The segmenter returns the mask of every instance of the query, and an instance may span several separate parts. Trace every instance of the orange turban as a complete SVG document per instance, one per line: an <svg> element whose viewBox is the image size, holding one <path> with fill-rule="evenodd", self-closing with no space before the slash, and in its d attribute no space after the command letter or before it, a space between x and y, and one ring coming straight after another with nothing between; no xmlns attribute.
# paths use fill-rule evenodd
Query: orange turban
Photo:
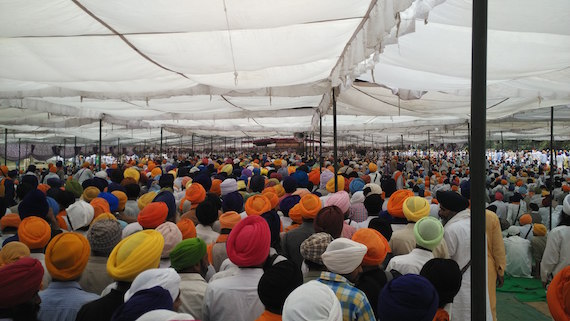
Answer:
<svg viewBox="0 0 570 321"><path fill-rule="evenodd" d="M116 190L112 192L111 193L118 198L119 203L118 207L118 211L123 211L125 208L126 203L128 199L127 195L123 192L118 190Z"/></svg>
<svg viewBox="0 0 570 321"><path fill-rule="evenodd" d="M276 193L272 192L266 192L261 195L267 196L266 197L270 200L271 208L271 209L275 209L279 203L279 198Z"/></svg>
<svg viewBox="0 0 570 321"><path fill-rule="evenodd" d="M245 210L248 216L255 215L261 215L271 210L271 202L269 198L262 194L258 194L252 196L248 198L245 204Z"/></svg>
<svg viewBox="0 0 570 321"><path fill-rule="evenodd" d="M100 191L97 187L91 186L89 186L83 191L82 196L81 196L84 201L89 202L90 202L99 195Z"/></svg>
<svg viewBox="0 0 570 321"><path fill-rule="evenodd" d="M137 218L138 223L144 228L148 228L153 229L157 227L161 224L164 223L168 214L168 208L165 202L153 202L144 207L140 212Z"/></svg>
<svg viewBox="0 0 570 321"><path fill-rule="evenodd" d="M292 207L289 211L289 216L292 220L294 222L300 224L302 223L302 215L301 208L299 203L298 203Z"/></svg>
<svg viewBox="0 0 570 321"><path fill-rule="evenodd" d="M190 238L194 238L197 237L197 234L195 225L192 220L191 220L187 218L183 218L177 223L176 224L182 234L183 240Z"/></svg>
<svg viewBox="0 0 570 321"><path fill-rule="evenodd" d="M221 196L221 185L222 181L219 179L214 179L213 181L212 179L212 184L210 189L210 193L211 192L217 195L217 196Z"/></svg>
<svg viewBox="0 0 570 321"><path fill-rule="evenodd" d="M18 228L21 222L21 219L19 215L14 213L8 213L3 216L0 220L0 229L3 230L8 227Z"/></svg>
<svg viewBox="0 0 570 321"><path fill-rule="evenodd" d="M280 184L276 184L278 185L274 185L273 187L276 192L277 196L280 198L284 196L285 192L284 187Z"/></svg>
<svg viewBox="0 0 570 321"><path fill-rule="evenodd" d="M521 226L527 225L528 224L532 224L532 218L530 214L525 214L521 216L519 220Z"/></svg>
<svg viewBox="0 0 570 321"><path fill-rule="evenodd" d="M567 266L556 274L553 279L548 288L547 295L547 301L550 312L554 320L570 320L570 266Z"/></svg>
<svg viewBox="0 0 570 321"><path fill-rule="evenodd" d="M309 181L315 185L319 185L320 183L320 171L317 169L313 169L310 173L309 171L308 177Z"/></svg>
<svg viewBox="0 0 570 321"><path fill-rule="evenodd" d="M53 163L52 165L49 169L49 172L54 173L58 172L57 171L57 167L53 166Z"/></svg>
<svg viewBox="0 0 570 321"><path fill-rule="evenodd" d="M334 176L326 183L326 190L331 193L333 193L335 192L334 187L335 187ZM338 186L338 191L344 190L345 180L343 176L337 175L338 179L337 178Z"/></svg>
<svg viewBox="0 0 570 321"><path fill-rule="evenodd" d="M362 264L369 266L373 265L377 266L381 264L384 260L387 254L387 253L391 251L388 242L382 234L375 230L371 228L362 228L353 233L352 240L359 243L364 244L368 249L363 259Z"/></svg>
<svg viewBox="0 0 570 321"><path fill-rule="evenodd" d="M301 214L304 219L314 219L319 211L321 210L322 206L321 201L319 197L313 194L305 194L300 200L298 204Z"/></svg>
<svg viewBox="0 0 570 321"><path fill-rule="evenodd" d="M137 203L139 210L145 209L144 208L145 206L152 202L152 200L156 197L157 193L155 192L149 192L144 194L138 199Z"/></svg>
<svg viewBox="0 0 570 321"><path fill-rule="evenodd" d="M241 221L241 217L237 212L233 211L229 211L224 213L219 217L220 225L221 229L231 229Z"/></svg>
<svg viewBox="0 0 570 321"><path fill-rule="evenodd" d="M157 167L154 167L151 171L151 177L153 178L157 176L162 174L162 172L161 168Z"/></svg>
<svg viewBox="0 0 570 321"><path fill-rule="evenodd" d="M25 244L31 249L41 249L45 247L48 243L51 237L51 229L48 223L43 219L35 216L31 216L24 219L20 224L18 231L18 237L20 241Z"/></svg>
<svg viewBox="0 0 570 321"><path fill-rule="evenodd" d="M30 256L30 249L23 242L14 241L6 244L0 251L0 266L11 263L15 262L21 258Z"/></svg>
<svg viewBox="0 0 570 321"><path fill-rule="evenodd" d="M391 216L401 218L405 218L403 210L403 204L405 200L409 197L414 196L414 193L410 190L398 190L389 197L387 207L388 212Z"/></svg>
<svg viewBox="0 0 570 321"><path fill-rule="evenodd" d="M91 249L88 240L81 234L74 232L58 234L49 244L46 250L45 257L45 261L46 267L53 279L63 281L70 281L79 278L87 264L90 254Z"/></svg>
<svg viewBox="0 0 570 321"><path fill-rule="evenodd" d="M191 209L195 209L198 205L199 204L205 200L206 196L206 192L204 188L201 184L197 183L193 183L186 189L185 196L185 200L189 200L191 203ZM182 200L180 204L180 210L182 211L184 200Z"/></svg>
<svg viewBox="0 0 570 321"><path fill-rule="evenodd" d="M90 202L91 206L93 206L94 210L94 218L95 218L101 214L106 213L111 213L109 204L105 199L98 197L97 197Z"/></svg>
<svg viewBox="0 0 570 321"><path fill-rule="evenodd" d="M369 170L372 174L372 172L376 172L377 170L378 169L376 164L372 163L370 163L368 167L369 167Z"/></svg>
<svg viewBox="0 0 570 321"><path fill-rule="evenodd" d="M37 189L41 191L45 194L47 193L47 192L51 187L49 185L45 184L39 184L37 187Z"/></svg>
<svg viewBox="0 0 570 321"><path fill-rule="evenodd" d="M547 229L545 225L541 224L534 224L533 227L533 232L534 236L545 236L547 233Z"/></svg>

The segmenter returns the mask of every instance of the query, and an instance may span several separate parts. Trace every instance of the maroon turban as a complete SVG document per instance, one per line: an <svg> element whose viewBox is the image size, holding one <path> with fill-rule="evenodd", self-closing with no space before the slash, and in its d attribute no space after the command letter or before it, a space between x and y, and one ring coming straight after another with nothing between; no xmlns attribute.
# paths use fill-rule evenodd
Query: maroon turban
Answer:
<svg viewBox="0 0 570 321"><path fill-rule="evenodd" d="M16 262L5 265L0 269L0 293L0 308L6 308L15 306L31 300L40 289L44 272L43 266L37 259L26 257L20 259Z"/></svg>

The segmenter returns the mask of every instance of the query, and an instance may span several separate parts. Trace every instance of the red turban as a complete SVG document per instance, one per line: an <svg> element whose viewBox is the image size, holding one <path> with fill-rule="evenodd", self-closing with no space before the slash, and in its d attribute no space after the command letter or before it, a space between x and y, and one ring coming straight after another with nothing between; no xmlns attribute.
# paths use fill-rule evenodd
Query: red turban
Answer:
<svg viewBox="0 0 570 321"><path fill-rule="evenodd" d="M165 202L155 202L149 204L143 208L140 212L137 219L138 223L144 228L149 228L153 229L157 227L161 224L164 223L168 214L168 208Z"/></svg>
<svg viewBox="0 0 570 321"><path fill-rule="evenodd" d="M364 245L368 248L367 252L363 259L362 264L367 266L376 265L376 266L382 263L386 257L387 253L391 251L389 244L385 237L377 231L371 228L363 228L356 231L352 237L353 241L360 243Z"/></svg>
<svg viewBox="0 0 570 321"><path fill-rule="evenodd" d="M253 267L262 265L268 257L270 248L271 236L268 223L261 216L248 216L239 222L231 231L226 244L227 253L230 261L240 267Z"/></svg>
<svg viewBox="0 0 570 321"><path fill-rule="evenodd" d="M557 273L548 287L547 296L547 301L550 312L554 320L570 320L570 265Z"/></svg>
<svg viewBox="0 0 570 321"><path fill-rule="evenodd" d="M414 193L410 190L398 190L392 194L389 198L388 202L387 207L388 212L391 216L401 218L405 218L403 210L403 205L405 200L409 197L414 196Z"/></svg>
<svg viewBox="0 0 570 321"><path fill-rule="evenodd" d="M183 237L183 241L185 239L191 238L195 238L197 235L195 224L194 225L193 221L187 218L183 218L177 223L176 224L181 232Z"/></svg>
<svg viewBox="0 0 570 321"><path fill-rule="evenodd" d="M252 196L248 198L245 204L245 210L248 216L254 215L258 216L267 212L271 210L271 202L269 198L262 194L258 194Z"/></svg>
<svg viewBox="0 0 570 321"><path fill-rule="evenodd" d="M0 308L6 308L15 306L31 300L40 289L44 272L42 264L37 259L25 257L27 258L22 258L15 262L4 266L0 270L0 294Z"/></svg>

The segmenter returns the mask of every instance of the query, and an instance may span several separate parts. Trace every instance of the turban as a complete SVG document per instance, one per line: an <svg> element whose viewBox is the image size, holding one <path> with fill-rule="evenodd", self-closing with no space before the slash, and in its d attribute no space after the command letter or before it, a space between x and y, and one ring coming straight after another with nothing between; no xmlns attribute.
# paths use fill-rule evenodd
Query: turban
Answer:
<svg viewBox="0 0 570 321"><path fill-rule="evenodd" d="M212 187L211 185L210 192L211 192L217 195L217 196L221 196L221 185L222 181L219 179L214 179L212 182Z"/></svg>
<svg viewBox="0 0 570 321"><path fill-rule="evenodd" d="M278 197L280 198L285 195L285 191L284 187L280 184L277 184L273 186L273 187Z"/></svg>
<svg viewBox="0 0 570 321"><path fill-rule="evenodd" d="M118 205L117 210L120 211L124 211L126 203L128 199L128 198L125 192L118 190L116 190L110 193L116 197L118 201Z"/></svg>
<svg viewBox="0 0 570 321"><path fill-rule="evenodd" d="M111 193L107 192L103 192L98 195L98 198L102 198L106 200L109 205L109 211L105 211L113 213L117 211L119 206L119 200L116 196Z"/></svg>
<svg viewBox="0 0 570 321"><path fill-rule="evenodd" d="M130 178L134 179L136 183L138 183L140 178L140 172L134 168L132 167L125 169L124 173L123 174L124 178Z"/></svg>
<svg viewBox="0 0 570 321"><path fill-rule="evenodd" d="M376 172L378 169L377 165L373 163L370 163L368 167L369 167L369 170L372 174L372 172Z"/></svg>
<svg viewBox="0 0 570 321"><path fill-rule="evenodd" d="M245 210L248 216L255 215L260 215L271 210L271 200L264 195L258 194L259 195L254 195L248 198L245 204Z"/></svg>
<svg viewBox="0 0 570 321"><path fill-rule="evenodd" d="M326 184L326 190L331 193L334 193L335 191L335 186L334 175ZM340 191L344 190L345 180L343 176L337 175L338 191Z"/></svg>
<svg viewBox="0 0 570 321"><path fill-rule="evenodd" d="M214 201L209 199L201 203L200 203L196 209L196 217L199 223L205 226L213 224L218 218L218 208L215 203L215 199Z"/></svg>
<svg viewBox="0 0 570 321"><path fill-rule="evenodd" d="M3 230L8 227L16 228L17 229L21 223L21 219L19 215L14 213L8 213L3 216L0 220L0 229Z"/></svg>
<svg viewBox="0 0 570 321"><path fill-rule="evenodd" d="M411 190L398 190L389 197L387 207L388 212L391 216L401 218L405 218L403 210L403 205L405 200L410 197L415 195Z"/></svg>
<svg viewBox="0 0 570 321"><path fill-rule="evenodd" d="M296 264L289 260L284 260L273 265L265 270L259 281L257 290L260 299L266 309L274 313L281 314L284 303L287 297L294 289L303 284L303 276L300 269Z"/></svg>
<svg viewBox="0 0 570 321"><path fill-rule="evenodd" d="M89 242L92 251L105 256L108 256L116 245L121 241L121 227L120 223L116 220L100 220L91 225L89 229L86 234L87 239Z"/></svg>
<svg viewBox="0 0 570 321"><path fill-rule="evenodd" d="M364 245L346 238L339 238L334 240L328 245L326 251L321 255L324 265L332 272L342 274L348 274L352 272L360 266L364 257L367 252L367 247Z"/></svg>
<svg viewBox="0 0 570 321"><path fill-rule="evenodd" d="M318 281L314 280L306 283L298 287L292 291L285 301L283 308L282 321L343 321L343 316L342 309L339 301L334 292L326 285Z"/></svg>
<svg viewBox="0 0 570 321"><path fill-rule="evenodd" d="M170 222L164 222L156 228L156 231L160 232L164 239L164 245L163 250L161 254L161 258L168 258L171 252L176 245L182 241L182 234L178 227L174 223Z"/></svg>
<svg viewBox="0 0 570 321"><path fill-rule="evenodd" d="M462 275L458 263L451 259L434 258L425 263L421 270L420 275L428 279L435 288L439 297L439 306L442 307L448 303L452 303L454 298L460 290L462 281Z"/></svg>
<svg viewBox="0 0 570 321"><path fill-rule="evenodd" d="M176 201L174 196L172 192L164 190L157 194L153 200L151 201L154 202L163 202L167 205L168 209L167 219L171 220L175 220L174 219L176 215Z"/></svg>
<svg viewBox="0 0 570 321"><path fill-rule="evenodd" d="M100 191L97 187L92 186L88 186L90 187L85 188L81 196L84 201L89 202L90 202L99 195Z"/></svg>
<svg viewBox="0 0 570 321"><path fill-rule="evenodd" d="M364 193L362 191L358 191L353 194L350 200L350 204L354 204L363 203L365 199Z"/></svg>
<svg viewBox="0 0 570 321"><path fill-rule="evenodd" d="M105 213L101 214L92 220L90 224L91 226L95 223L101 220L111 220L118 221L116 216L114 214L108 213Z"/></svg>
<svg viewBox="0 0 570 321"><path fill-rule="evenodd" d="M198 238L190 238L182 241L178 243L170 253L171 267L175 269L177 272L181 272L199 263L207 253L207 248L206 244L202 239Z"/></svg>
<svg viewBox="0 0 570 321"><path fill-rule="evenodd" d="M231 178L227 179L226 179L220 184L221 194L223 196L229 193L237 191L237 183L235 179Z"/></svg>
<svg viewBox="0 0 570 321"><path fill-rule="evenodd" d="M567 266L556 274L553 279L548 288L547 295L547 301L550 312L554 320L566 320L570 319L570 266Z"/></svg>
<svg viewBox="0 0 570 321"><path fill-rule="evenodd" d="M316 233L321 232L325 232L330 234L335 239L340 237L341 235L344 223L344 214L339 207L332 205L334 206L327 206L321 209L318 213L313 223L314 229Z"/></svg>
<svg viewBox="0 0 570 321"><path fill-rule="evenodd" d="M419 220L415 223L414 228L414 235L416 242L416 244L422 247L433 251L440 243L443 237L444 231L443 226L439 220L431 216L427 216Z"/></svg>
<svg viewBox="0 0 570 321"><path fill-rule="evenodd" d="M222 209L224 212L228 211L232 211L241 212L243 209L244 205L244 201L243 197L239 192L235 191L222 196Z"/></svg>
<svg viewBox="0 0 570 321"><path fill-rule="evenodd" d="M240 180L237 181L237 187L238 191L244 191L246 190L246 186L245 181L240 179Z"/></svg>
<svg viewBox="0 0 570 321"><path fill-rule="evenodd" d="M371 265L377 266L381 264L384 260L387 254L387 253L391 251L388 242L384 236L377 231L371 228L363 228L358 230L353 234L352 239L354 241L362 244L367 247L367 252L362 261L362 265L373 266Z"/></svg>
<svg viewBox="0 0 570 321"><path fill-rule="evenodd" d="M168 291L173 303L179 295L180 290L179 288L181 279L178 273L173 268L153 268L141 272L133 281L129 289L124 296L124 301L126 302L138 292L144 290L150 289L154 287L158 286Z"/></svg>
<svg viewBox="0 0 570 321"><path fill-rule="evenodd" d="M413 196L406 199L403 204L403 211L404 215L408 221L412 222L416 222L420 219L429 215L430 211L430 203L424 198L417 196Z"/></svg>
<svg viewBox="0 0 570 321"><path fill-rule="evenodd" d="M323 232L318 232L313 234L303 241L300 246L300 253L303 258L311 262L316 263L320 265L324 265L321 257L330 243L333 241L333 237L329 233Z"/></svg>
<svg viewBox="0 0 570 321"><path fill-rule="evenodd" d="M142 226L137 222L132 222L134 223L130 223L125 226L122 231L122 239L124 239L129 236L135 233L143 230Z"/></svg>
<svg viewBox="0 0 570 321"><path fill-rule="evenodd" d="M469 204L467 199L460 195L454 192L450 191L438 191L436 194L436 198L439 203L441 207L455 212L459 212L467 208Z"/></svg>
<svg viewBox="0 0 570 321"><path fill-rule="evenodd" d="M378 195L382 195L382 189L380 186L380 185L373 183L367 183L369 184L364 185L362 190L365 197L376 194Z"/></svg>
<svg viewBox="0 0 570 321"><path fill-rule="evenodd" d="M308 179L314 186L318 186L320 182L320 176L321 174L318 169L314 169L308 173Z"/></svg>
<svg viewBox="0 0 570 321"><path fill-rule="evenodd" d="M139 317L136 321L191 321L196 319L192 315L185 313L178 313L170 310L164 309L158 309L147 312Z"/></svg>
<svg viewBox="0 0 570 321"><path fill-rule="evenodd" d="M268 223L262 218L258 216L248 216L240 221L231 231L227 240L226 246L228 257L230 261L240 267L251 267L258 266L264 263L268 256L270 247L271 235Z"/></svg>
<svg viewBox="0 0 570 321"><path fill-rule="evenodd" d="M330 171L327 169L323 169L323 170L320 176L320 189L326 189L326 186L329 181L334 177L334 174Z"/></svg>
<svg viewBox="0 0 570 321"><path fill-rule="evenodd" d="M164 245L164 239L161 233L154 230L145 230L133 234L125 238L115 246L107 261L107 272L115 281L121 281L132 282L140 272L153 268L157 268L160 262L160 258Z"/></svg>
<svg viewBox="0 0 570 321"><path fill-rule="evenodd" d="M152 200L156 197L157 193L155 192L147 192L140 197L137 202L138 208L141 210L145 208L148 204L152 202Z"/></svg>
<svg viewBox="0 0 570 321"><path fill-rule="evenodd" d="M272 192L266 192L262 194L262 195L268 198L270 202L271 206L271 209L275 209L279 203L279 198L276 193Z"/></svg>
<svg viewBox="0 0 570 321"><path fill-rule="evenodd" d="M167 217L168 213L168 208L165 202L155 202L149 204L142 209L139 214L137 218L138 223L144 228L157 228L160 224L164 223Z"/></svg>
<svg viewBox="0 0 570 321"><path fill-rule="evenodd" d="M495 200L499 201L503 201L503 194L500 192L496 192L495 195Z"/></svg>
<svg viewBox="0 0 570 321"><path fill-rule="evenodd" d="M46 267L53 279L63 281L69 281L74 280L80 277L87 264L91 250L88 240L81 234L73 232L62 233L54 237L48 245L46 249L45 258Z"/></svg>
<svg viewBox="0 0 570 321"><path fill-rule="evenodd" d="M232 164L227 164L223 166L222 166L220 170L220 172L223 172L227 174L227 175L231 175L233 170L233 168Z"/></svg>
<svg viewBox="0 0 570 321"><path fill-rule="evenodd" d="M35 296L40 289L44 272L42 265L37 259L31 258L22 258L15 262L4 266L0 268L0 287L3 291L0 291L0 308L7 308L16 306L29 301Z"/></svg>
<svg viewBox="0 0 570 321"><path fill-rule="evenodd" d="M294 206L298 204L301 198L297 195L293 195L285 198L280 201L279 207L282 212L285 216L289 216L290 212L290 211Z"/></svg>
<svg viewBox="0 0 570 321"><path fill-rule="evenodd" d="M90 203L94 210L94 218L103 213L109 213L111 212L109 204L105 199L97 197L98 198L93 199Z"/></svg>
<svg viewBox="0 0 570 321"><path fill-rule="evenodd" d="M47 193L47 191L52 187L46 184L39 184L37 187L37 189L45 194Z"/></svg>
<svg viewBox="0 0 570 321"><path fill-rule="evenodd" d="M71 205L65 210L66 214L62 219L64 224L64 228L71 231L79 229L90 224L94 217L95 212L93 206L83 200L79 200Z"/></svg>
<svg viewBox="0 0 570 321"><path fill-rule="evenodd" d="M570 194L566 196L563 201L563 213L569 216L570 216Z"/></svg>
<svg viewBox="0 0 570 321"><path fill-rule="evenodd" d="M293 193L296 189L298 186L297 180L295 178L288 176L283 179L282 184L286 193Z"/></svg>
<svg viewBox="0 0 570 321"><path fill-rule="evenodd" d="M565 192L570 192L570 185L563 185L562 187L562 191ZM520 189L519 190L520 192ZM522 195L522 192L521 193Z"/></svg>
<svg viewBox="0 0 570 321"><path fill-rule="evenodd" d="M211 178L204 172L203 172L199 174L193 179L194 184L195 183L196 183L200 184L203 187L205 192L207 192L210 190L212 182Z"/></svg>
<svg viewBox="0 0 570 321"><path fill-rule="evenodd" d="M142 289L132 295L132 297L117 308L114 313L112 319L114 321L129 321L138 320L138 318L150 311L157 310L174 310L174 304L169 291L161 286L155 286L147 289Z"/></svg>
<svg viewBox="0 0 570 321"><path fill-rule="evenodd" d="M505 185L509 182L505 179L503 179L500 181L501 185Z"/></svg>
<svg viewBox="0 0 570 321"><path fill-rule="evenodd" d="M195 238L197 235L195 224L194 225L193 221L187 218L183 218L177 223L176 224L182 234L182 238L183 240L191 238Z"/></svg>
<svg viewBox="0 0 570 321"><path fill-rule="evenodd" d="M219 217L220 224L220 228L223 229L232 229L241 221L241 217L237 212L233 211L229 211L224 213Z"/></svg>
<svg viewBox="0 0 570 321"><path fill-rule="evenodd" d="M384 321L431 321L435 315L438 307L439 299L438 294L433 285L427 279L422 276L411 274L407 274L392 280L384 286L380 294L378 302L378 319Z"/></svg>
<svg viewBox="0 0 570 321"><path fill-rule="evenodd" d="M162 172L161 168L157 167L154 168L150 171L152 179L153 178L156 178L154 177L158 176L162 174Z"/></svg>
<svg viewBox="0 0 570 321"><path fill-rule="evenodd" d="M291 175L297 182L298 187L301 187L306 188L308 185L309 180L307 172L301 170L297 170Z"/></svg>
<svg viewBox="0 0 570 321"><path fill-rule="evenodd" d="M46 196L46 200L48 203L48 207L53 210L52 211L53 214L56 215L60 212L60 208L58 202L53 198L48 196L47 198Z"/></svg>
<svg viewBox="0 0 570 321"><path fill-rule="evenodd" d="M82 187L77 180L70 180L66 182L65 186L65 190L73 193L74 197L77 198L81 197L81 196L84 191Z"/></svg>
<svg viewBox="0 0 570 321"><path fill-rule="evenodd" d="M545 236L547 233L547 229L545 225L541 224L534 224L533 227L533 232L534 236Z"/></svg>
<svg viewBox="0 0 570 321"><path fill-rule="evenodd" d="M95 173L95 177L103 179L107 179L108 176L106 171L105 170L100 170L102 171L99 171ZM103 163L102 168L105 169L106 167L105 163L104 165Z"/></svg>
<svg viewBox="0 0 570 321"><path fill-rule="evenodd" d="M249 185L250 189L254 192L261 192L265 186L265 177L260 175L255 175L250 178Z"/></svg>
<svg viewBox="0 0 570 321"><path fill-rule="evenodd" d="M521 216L519 220L521 226L527 225L528 224L532 224L532 218L530 214L525 214Z"/></svg>
<svg viewBox="0 0 570 321"><path fill-rule="evenodd" d="M365 182L360 178L355 178L350 182L349 187L350 193L353 194L359 191L362 191L365 185Z"/></svg>
<svg viewBox="0 0 570 321"><path fill-rule="evenodd" d="M22 220L18 229L18 237L19 241L27 245L31 249L43 249L47 245L50 240L51 236L51 229L48 223L43 219L35 216L31 216Z"/></svg>
<svg viewBox="0 0 570 321"><path fill-rule="evenodd" d="M319 197L313 194L307 194L302 197L297 205L298 206L302 216L305 219L314 219L322 207L321 201Z"/></svg>
<svg viewBox="0 0 570 321"><path fill-rule="evenodd" d="M193 183L186 189L185 196L185 200L191 201L191 209L195 209L198 205L200 203L204 201L206 197L206 191L202 185L198 183ZM184 200L180 202L182 207Z"/></svg>
<svg viewBox="0 0 570 321"><path fill-rule="evenodd" d="M46 218L49 211L49 205L46 198L46 195L42 192L38 190L32 190L26 194L18 206L18 210L19 216L23 219L30 216L37 216L42 218Z"/></svg>
<svg viewBox="0 0 570 321"><path fill-rule="evenodd" d="M327 198L326 202L326 206L336 206L340 209L343 214L348 212L348 211L350 207L350 197L348 193L344 191L338 191L340 192L333 193Z"/></svg>
<svg viewBox="0 0 570 321"><path fill-rule="evenodd" d="M0 267L6 264L13 263L21 258L30 256L30 249L23 243L16 241L12 241L3 246L0 252Z"/></svg>

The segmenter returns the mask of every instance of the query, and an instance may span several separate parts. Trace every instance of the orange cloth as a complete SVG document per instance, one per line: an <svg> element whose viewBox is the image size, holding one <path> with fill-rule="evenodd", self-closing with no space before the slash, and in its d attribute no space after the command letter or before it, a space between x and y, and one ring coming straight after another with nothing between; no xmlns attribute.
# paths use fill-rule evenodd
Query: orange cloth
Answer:
<svg viewBox="0 0 570 321"><path fill-rule="evenodd" d="M322 203L319 197L313 194L307 194L301 197L299 203L294 207L298 206L302 216L302 218L307 219L314 219L322 207Z"/></svg>
<svg viewBox="0 0 570 321"><path fill-rule="evenodd" d="M118 211L124 211L126 203L128 199L127 195L123 192L118 190L116 190L112 192L111 193L118 198L119 203L118 207Z"/></svg>
<svg viewBox="0 0 570 321"><path fill-rule="evenodd" d="M212 184L210 189L210 193L211 192L217 195L217 196L221 196L221 185L222 181L219 179L214 179L213 181L212 179Z"/></svg>
<svg viewBox="0 0 570 321"><path fill-rule="evenodd" d="M450 319L448 312L441 308L438 308L434 317L433 321L449 321Z"/></svg>
<svg viewBox="0 0 570 321"><path fill-rule="evenodd" d="M248 216L256 215L258 216L263 214L271 210L271 202L269 198L262 194L258 194L249 197L246 202L244 207L246 212Z"/></svg>
<svg viewBox="0 0 570 321"><path fill-rule="evenodd" d="M90 254L91 249L88 240L81 234L73 232L58 234L49 244L46 250L45 257L45 261L46 267L53 279L63 281L70 281L79 278L87 264Z"/></svg>
<svg viewBox="0 0 570 321"><path fill-rule="evenodd" d="M273 187L276 192L277 196L280 198L284 196L285 195L285 191L283 186L280 184L276 184L278 185L274 185Z"/></svg>
<svg viewBox="0 0 570 321"><path fill-rule="evenodd" d="M394 217L405 218L403 210L403 204L405 200L409 197L414 196L414 193L410 190L398 190L390 196L388 201L387 208L389 214Z"/></svg>
<svg viewBox="0 0 570 321"><path fill-rule="evenodd" d="M94 219L101 214L106 213L111 213L109 204L105 199L97 197L90 202L91 206L93 206L94 210Z"/></svg>
<svg viewBox="0 0 570 321"><path fill-rule="evenodd" d="M237 212L233 211L229 211L224 213L219 217L220 224L220 228L223 229L231 229L241 221L241 217Z"/></svg>
<svg viewBox="0 0 570 321"><path fill-rule="evenodd" d="M45 184L39 184L37 187L37 189L41 191L45 194L47 193L47 192L51 187L49 185Z"/></svg>
<svg viewBox="0 0 570 321"><path fill-rule="evenodd" d="M161 168L157 167L154 167L151 171L151 177L154 178L157 176L162 174L162 172Z"/></svg>
<svg viewBox="0 0 570 321"><path fill-rule="evenodd" d="M532 224L532 218L530 214L525 214L521 216L519 220L521 226L527 225L528 224Z"/></svg>
<svg viewBox="0 0 570 321"><path fill-rule="evenodd" d="M140 225L144 228L149 228L153 229L157 227L161 224L164 223L168 214L168 208L165 202L153 202L144 207L144 209L140 211L137 220Z"/></svg>
<svg viewBox="0 0 570 321"><path fill-rule="evenodd" d="M20 224L18 231L18 237L20 241L25 244L31 249L41 249L45 247L48 243L51 237L51 229L48 223L43 219L35 216L31 216L24 219Z"/></svg>
<svg viewBox="0 0 570 321"><path fill-rule="evenodd" d="M180 204L180 209L182 212L183 206L183 204L185 200L189 200L191 203L191 209L195 209L198 205L199 204L205 200L206 196L206 192L202 185L198 183L192 183L186 190L185 195L185 199L182 200Z"/></svg>
<svg viewBox="0 0 570 321"><path fill-rule="evenodd" d="M271 192L267 192L262 194L267 197L270 201L271 207L271 209L275 209L278 206L279 202L279 198L276 193Z"/></svg>
<svg viewBox="0 0 570 321"><path fill-rule="evenodd" d="M555 321L563 321L570 320L570 265L556 274L553 279L548 288L547 295L547 301L550 312Z"/></svg>
<svg viewBox="0 0 570 321"><path fill-rule="evenodd" d="M8 227L18 228L21 222L21 217L17 214L12 213L8 213L3 216L0 220L0 229L3 230Z"/></svg>
<svg viewBox="0 0 570 321"><path fill-rule="evenodd" d="M102 220L117 220L116 216L110 213L102 213L91 221L90 226L91 226L96 222Z"/></svg>
<svg viewBox="0 0 570 321"><path fill-rule="evenodd" d="M266 310L254 321L282 321L282 315L273 313L267 310Z"/></svg>
<svg viewBox="0 0 570 321"><path fill-rule="evenodd" d="M361 228L354 233L352 237L353 241L366 245L368 249L366 254L363 259L362 264L368 266L377 266L381 264L384 260L388 252L391 252L391 250L388 242L384 236L376 230L369 228Z"/></svg>
<svg viewBox="0 0 570 321"><path fill-rule="evenodd" d="M302 222L302 214L301 209L299 203L298 203L291 208L289 212L289 216L292 220L294 223L301 224Z"/></svg>
<svg viewBox="0 0 570 321"><path fill-rule="evenodd" d="M15 262L21 258L30 256L30 249L23 242L14 241L6 244L0 251L0 266L11 263Z"/></svg>
<svg viewBox="0 0 570 321"><path fill-rule="evenodd" d="M195 224L191 220L187 218L183 218L177 223L176 224L182 234L183 240L190 238L195 238L197 235Z"/></svg>
<svg viewBox="0 0 570 321"><path fill-rule="evenodd" d="M315 185L319 185L320 183L320 173L319 169L313 169L313 170L309 172L308 177L309 181Z"/></svg>
<svg viewBox="0 0 570 321"><path fill-rule="evenodd" d="M49 172L53 173L57 173L57 167L53 166L53 163L52 165L49 169Z"/></svg>

